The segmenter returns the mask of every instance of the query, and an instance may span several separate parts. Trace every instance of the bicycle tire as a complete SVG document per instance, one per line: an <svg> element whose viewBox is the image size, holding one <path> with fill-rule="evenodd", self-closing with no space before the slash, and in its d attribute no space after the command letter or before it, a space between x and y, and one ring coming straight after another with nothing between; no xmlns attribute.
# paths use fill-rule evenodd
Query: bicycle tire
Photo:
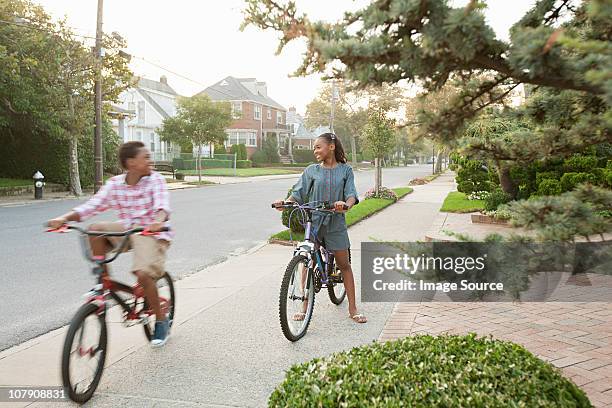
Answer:
<svg viewBox="0 0 612 408"><path fill-rule="evenodd" d="M338 305L342 304L342 303L346 297L346 290L344 287L344 282L342 279L343 292L341 296L340 297L336 296L336 293L334 292L334 288L337 284L332 284L332 286L328 286L328 294L330 298L330 300L333 304ZM351 254L350 247L348 250L349 264L351 263ZM338 264L334 265L335 269L339 271ZM341 270L339 274L342 274Z"/></svg>
<svg viewBox="0 0 612 408"><path fill-rule="evenodd" d="M312 296L309 296L308 304L301 331L297 334L293 334L289 326L289 320L293 317L287 315L287 300L289 288L294 271L295 268L301 263L309 264L306 257L302 255L298 255L293 257L287 267L282 280L279 298L279 318L282 331L285 337L289 340L293 342L297 341L303 337L306 333L311 320L314 308L315 299L314 282L313 274L309 270L307 277L307 286L310 285Z"/></svg>
<svg viewBox="0 0 612 408"><path fill-rule="evenodd" d="M176 309L176 295L174 286L172 278L168 272L165 272L163 276L157 280L158 286L160 282L165 282L169 288L170 296L170 303L168 316L169 322L169 327L171 328L173 323ZM148 324L143 324L144 333L148 341L152 340L154 332L154 323L149 322ZM148 309L148 305L145 298L144 309Z"/></svg>
<svg viewBox="0 0 612 408"><path fill-rule="evenodd" d="M64 342L62 357L62 379L64 388L70 399L73 401L81 404L87 402L93 395L100 381L103 372L107 348L107 328L105 318L105 314L98 315L98 306L93 303L89 303L80 307L71 322ZM91 385L83 392L77 392L76 389L77 384L72 384L70 373L71 369L70 364L71 350L76 335L79 329L89 315L97 315L100 322L101 326L98 350L101 350L101 354Z"/></svg>

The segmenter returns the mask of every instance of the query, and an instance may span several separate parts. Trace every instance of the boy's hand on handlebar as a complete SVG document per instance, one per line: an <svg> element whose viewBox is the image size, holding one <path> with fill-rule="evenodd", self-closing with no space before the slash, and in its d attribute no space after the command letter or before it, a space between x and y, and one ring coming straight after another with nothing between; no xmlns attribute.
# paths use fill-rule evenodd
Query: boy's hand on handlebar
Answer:
<svg viewBox="0 0 612 408"><path fill-rule="evenodd" d="M47 222L47 226L52 229L57 229L63 226L67 221L66 219L62 217L58 217L50 220Z"/></svg>
<svg viewBox="0 0 612 408"><path fill-rule="evenodd" d="M338 201L334 203L334 209L336 212L343 213L347 211L348 209L348 205L343 201Z"/></svg>

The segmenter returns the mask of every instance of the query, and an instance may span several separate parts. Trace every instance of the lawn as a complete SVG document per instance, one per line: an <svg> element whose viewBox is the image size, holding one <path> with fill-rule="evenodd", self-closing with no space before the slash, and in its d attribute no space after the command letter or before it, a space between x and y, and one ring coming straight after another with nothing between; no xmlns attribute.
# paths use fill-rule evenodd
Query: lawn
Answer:
<svg viewBox="0 0 612 408"><path fill-rule="evenodd" d="M196 181L192 182L187 182L184 184L193 185L213 185L217 184L217 183L206 180L202 180L201 182Z"/></svg>
<svg viewBox="0 0 612 408"><path fill-rule="evenodd" d="M222 168L214 168L210 169L202 169L202 176L229 176L248 177L270 175L275 175L298 174L302 172L302 169L297 168L278 169L280 168L246 168L236 169L236 173L234 173L234 169ZM191 176L197 176L198 172L195 170L183 170L178 172Z"/></svg>
<svg viewBox="0 0 612 408"><path fill-rule="evenodd" d="M33 180L20 179L0 178L0 188L5 187L15 187L30 186L34 184Z"/></svg>
<svg viewBox="0 0 612 408"><path fill-rule="evenodd" d="M348 227L349 227L393 204L394 202L388 199L369 199L362 201L349 210L346 214L346 222ZM304 233L293 233L290 238L290 230L286 230L271 236L272 239L289 240L292 238L299 241L304 239ZM411 188L405 187L393 189L400 199L404 197L414 190Z"/></svg>
<svg viewBox="0 0 612 408"><path fill-rule="evenodd" d="M465 213L478 211L484 209L484 201L480 200L468 200L466 194L459 192L451 192L446 198L440 210L442 212Z"/></svg>

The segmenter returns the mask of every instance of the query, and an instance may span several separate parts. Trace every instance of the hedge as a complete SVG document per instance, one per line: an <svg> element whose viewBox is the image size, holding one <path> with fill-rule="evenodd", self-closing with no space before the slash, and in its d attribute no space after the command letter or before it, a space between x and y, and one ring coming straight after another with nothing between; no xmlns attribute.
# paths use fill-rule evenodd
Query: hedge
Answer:
<svg viewBox="0 0 612 408"><path fill-rule="evenodd" d="M233 154L231 155L236 154L237 161L238 160L247 160L247 150L245 145L243 144L238 144L236 145L232 145L230 149L230 153Z"/></svg>
<svg viewBox="0 0 612 408"><path fill-rule="evenodd" d="M316 161L312 150L302 149L293 149L292 153L294 161L301 163L311 163Z"/></svg>
<svg viewBox="0 0 612 408"><path fill-rule="evenodd" d="M514 343L486 338L477 338L475 334L465 336L445 335L441 336L417 335L390 342L370 344L293 366L289 369L284 380L271 394L268 403L269 407L492 407L593 407L585 394L576 384L562 376L561 372L550 364L539 359L523 347Z"/></svg>
<svg viewBox="0 0 612 408"><path fill-rule="evenodd" d="M597 179L595 175L588 173L582 173L571 172L563 174L560 181L563 192L567 192L572 190L578 185L587 182L593 184L597 184Z"/></svg>
<svg viewBox="0 0 612 408"><path fill-rule="evenodd" d="M561 183L557 180L551 179L544 179L539 183L538 187L537 194L541 196L549 196L558 195L562 193Z"/></svg>
<svg viewBox="0 0 612 408"><path fill-rule="evenodd" d="M200 163L202 168L234 168L234 161L232 156L232 160L203 159L202 158ZM173 166L178 170L197 170L196 166L197 160L187 160L175 158L173 161Z"/></svg>
<svg viewBox="0 0 612 408"><path fill-rule="evenodd" d="M251 168L252 166L252 162L249 160L237 160L236 163L236 168Z"/></svg>

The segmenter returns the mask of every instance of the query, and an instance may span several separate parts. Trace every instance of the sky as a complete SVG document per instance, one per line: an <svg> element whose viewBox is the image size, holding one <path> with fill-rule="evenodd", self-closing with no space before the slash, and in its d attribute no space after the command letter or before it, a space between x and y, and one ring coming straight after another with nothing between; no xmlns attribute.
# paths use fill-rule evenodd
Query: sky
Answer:
<svg viewBox="0 0 612 408"><path fill-rule="evenodd" d="M251 26L241 32L239 28L243 18L243 0L104 0L104 31L108 33L115 31L127 40L128 46L126 51L134 56L130 65L136 75L158 80L161 75L167 76L170 85L181 95L190 96L228 76L240 77L253 77L268 84L268 95L286 107L295 106L298 112L303 114L308 103L315 98L321 86L321 79L319 75L297 78L289 76L301 65L305 44L304 40L294 41L287 46L280 55L275 55L278 43L279 34L273 31L264 31ZM97 0L33 0L39 4L55 19L67 18L68 24L77 34L95 37ZM533 4L535 0L489 0L485 16L500 39L508 39L508 30ZM311 20L337 21L345 11L360 9L371 1L365 0L296 0L298 11L306 13ZM469 0L452 0L454 6L464 6Z"/></svg>

